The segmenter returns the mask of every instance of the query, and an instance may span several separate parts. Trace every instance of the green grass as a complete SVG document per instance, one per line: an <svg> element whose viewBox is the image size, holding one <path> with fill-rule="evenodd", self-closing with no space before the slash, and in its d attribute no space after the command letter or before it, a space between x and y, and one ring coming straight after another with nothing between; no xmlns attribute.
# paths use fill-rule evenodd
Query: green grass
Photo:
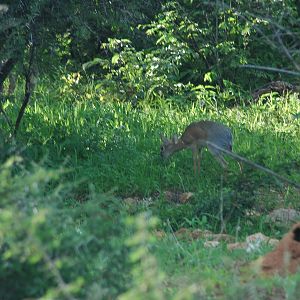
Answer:
<svg viewBox="0 0 300 300"><path fill-rule="evenodd" d="M154 240L150 240L146 251L142 246L149 237L149 231L141 229L141 224L139 220L139 229L137 234L130 239L133 243L139 241L140 245L133 254L142 259L141 265L134 269L135 280L131 292L131 298L138 299L145 297L149 299L291 299L298 299L300 284L300 274L283 277L276 276L272 277L263 277L255 268L253 262L262 255L271 250L270 246L263 246L249 253L244 250L227 251L225 242L216 248L206 248L203 239L189 241L184 239L178 238L169 230L164 237ZM142 291L142 297L132 297ZM163 296L159 295L158 291L163 291ZM152 261L154 253L156 260Z"/></svg>
<svg viewBox="0 0 300 300"><path fill-rule="evenodd" d="M297 194L293 188L287 188L269 175L245 165L241 175L237 163L228 157L229 169L221 190L220 179L224 171L207 151L203 154L201 175L194 177L191 151L186 150L176 154L164 163L159 156L160 140L159 136L162 132L169 136L175 133L180 134L189 123L196 120L209 119L220 121L231 127L234 134L234 151L243 156L295 181L300 182L298 155L300 148L300 120L294 120L292 114L300 111L299 101L295 97L283 98L270 98L266 104L259 103L249 106L232 108L212 107L202 108L196 104L179 107L161 103L159 109L146 104L141 107L133 108L127 103L103 103L95 96L90 100L66 98L61 95L49 95L38 91L32 104L27 110L18 138L27 146L23 153L28 159L37 161L44 160L53 167L63 165L71 171L68 176L68 180L82 182L77 192L81 198L91 184L104 192L115 190L115 195L123 198L131 196L152 197L154 201L151 206L155 213L164 219L170 214L178 225L184 224L184 218L200 217L204 214L215 216L219 210L220 195L222 190L224 201L224 210L226 214L233 211L233 221L248 208L270 209L276 206L298 205ZM180 212L169 212L169 206L154 196L166 190L187 191L195 193L194 199L183 208L175 208ZM270 198L270 190L276 191Z"/></svg>
<svg viewBox="0 0 300 300"><path fill-rule="evenodd" d="M192 155L188 150L177 153L164 164L159 156L160 140L160 132L170 136L175 133L180 134L189 123L196 120L208 119L220 121L232 128L234 135L234 152L264 166L299 183L300 119L293 119L292 114L300 112L300 103L296 96L282 97L271 97L265 104L261 102L247 106L228 108L213 106L200 107L197 103L177 106L166 103L145 104L134 108L130 104L116 102L112 103L101 101L97 94L72 94L56 89L49 92L41 87L36 92L23 120L18 137L18 146L29 167L32 161L39 163L48 168L62 168L68 171L61 178L66 183L78 183L69 195L68 202L87 200L89 191L95 190L114 194L121 202L123 198L137 196L141 201L136 205L122 206L130 216L146 210L160 219L160 228L176 230L181 227L209 229L217 233L220 229L220 202L223 198L223 211L227 232L235 235L239 225L238 239L243 240L247 235L260 231L271 236L280 237L283 233L274 224L264 222L266 213L277 207L292 207L299 210L299 192L292 187L288 187L266 174L245 165L242 175L236 162L229 158L229 170L221 186L222 168L207 151L203 154L201 174L196 178L193 173ZM167 276L164 285L170 298L183 290L198 286L200 295L205 291L206 299L224 298L239 299L239 291L245 295L253 293L263 297L268 294L269 287L260 287L265 281L257 282L253 278L242 284L238 266L248 263L268 250L249 255L242 251L230 253L225 249L225 245L216 249L207 249L203 247L203 241L185 242L178 242L169 235L166 239L160 240L151 245L151 252L155 255L160 269ZM164 191L194 192L194 197L185 204L179 205L167 202L163 195ZM290 279L276 279L270 283L271 288L278 286L287 294L293 295ZM11 117L16 116L17 110L14 104L7 102L3 105ZM250 210L256 210L260 216L249 216L245 213ZM1 126L5 128L1 118Z"/></svg>

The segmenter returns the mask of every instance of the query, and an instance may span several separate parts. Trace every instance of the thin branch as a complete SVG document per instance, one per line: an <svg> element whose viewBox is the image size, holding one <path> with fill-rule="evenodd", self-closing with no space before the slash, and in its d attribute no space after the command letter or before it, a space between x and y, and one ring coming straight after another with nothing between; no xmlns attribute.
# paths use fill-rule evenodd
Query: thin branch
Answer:
<svg viewBox="0 0 300 300"><path fill-rule="evenodd" d="M266 21L277 28L277 32L274 28L274 35L277 39L279 43L279 45L277 45L269 38L267 36L258 26L254 25L253 26L268 42L271 45L284 53L293 64L298 71L300 71L300 68L291 55L289 50L287 49L283 43L282 39L279 37L278 33L279 29L280 31L284 31L287 35L291 37L296 41L298 40L295 34L296 33L294 33L270 18L266 18L265 16L259 16L249 12L245 12L245 14L251 17L257 18L258 17ZM247 21L247 18L243 16L241 12L236 11L236 12L240 17L246 19Z"/></svg>
<svg viewBox="0 0 300 300"><path fill-rule="evenodd" d="M52 261L45 248L39 239L34 235L29 232L28 233L30 239L37 247L42 254L43 259L48 269L52 274L54 278L59 289L66 299L71 300L77 300L76 298L72 296L68 290L68 286L65 282L54 262Z"/></svg>
<svg viewBox="0 0 300 300"><path fill-rule="evenodd" d="M258 17L266 21L272 25L273 25L279 29L283 31L288 35L296 40L298 40L296 34L287 28L281 25L275 21L274 20L274 19L259 15L259 16L256 15L248 11L244 13L252 17Z"/></svg>
<svg viewBox="0 0 300 300"><path fill-rule="evenodd" d="M257 15L248 11L244 12L241 12L236 9L235 8L235 13L242 19L249 22L248 18L259 18L269 23L274 26L278 29L285 32L288 35L294 39L294 41L298 41L296 34L278 23L272 19L270 18L264 17L266 16ZM287 48L283 45L282 41L278 41L280 45L276 45L260 28L260 27L256 25L251 22L253 27L254 28L264 37L269 45L273 47L283 51L283 52L293 63L298 71L299 71L299 67L291 56L290 53ZM218 5L233 9L227 4L224 4L223 2L217 1ZM276 34L275 32L275 36L276 38Z"/></svg>
<svg viewBox="0 0 300 300"><path fill-rule="evenodd" d="M289 184L295 187L300 190L300 184L289 179L283 176L278 174L271 170L258 164L251 161L237 154L220 147L215 144L210 142L206 142L207 145L211 146L216 149L225 153L230 156L234 159L238 161L243 162L257 169L261 170L266 173L270 174L271 176L275 177L281 181Z"/></svg>
<svg viewBox="0 0 300 300"><path fill-rule="evenodd" d="M60 273L45 250L43 248L43 257L48 267L48 268L54 276L58 286L61 291L65 297L69 300L77 300L66 290L68 290L68 286L67 285L64 281Z"/></svg>
<svg viewBox="0 0 300 300"><path fill-rule="evenodd" d="M29 63L27 72L26 76L25 89L25 93L22 105L19 112L15 125L14 134L14 136L16 136L22 119L25 112L25 110L29 102L32 91L34 87L34 79L33 68L33 64L35 53L35 45L33 41L30 45L30 52Z"/></svg>
<svg viewBox="0 0 300 300"><path fill-rule="evenodd" d="M262 70L276 72L290 74L288 75L300 76L300 72L292 71L284 69L274 68L275 67L262 66L247 64L243 65L241 65L238 67L243 68L248 68Z"/></svg>
<svg viewBox="0 0 300 300"><path fill-rule="evenodd" d="M276 44L261 30L259 26L257 26L247 18L243 13L223 2L217 1L217 4L223 8L226 7L226 8L234 10L235 14L242 19L247 22L248 22L252 23L253 28L255 28L266 40L271 47L277 48ZM207 2L207 4L212 5L212 3L211 2ZM254 15L252 17L258 18L257 17L259 16ZM250 14L246 12L245 14L247 14L251 16ZM263 19L261 16L258 17Z"/></svg>
<svg viewBox="0 0 300 300"><path fill-rule="evenodd" d="M299 66L294 59L290 53L290 52L285 46L282 40L279 32L277 31L275 34L275 36L277 39L282 49L282 50L289 59L293 64L297 71L300 71L300 67Z"/></svg>

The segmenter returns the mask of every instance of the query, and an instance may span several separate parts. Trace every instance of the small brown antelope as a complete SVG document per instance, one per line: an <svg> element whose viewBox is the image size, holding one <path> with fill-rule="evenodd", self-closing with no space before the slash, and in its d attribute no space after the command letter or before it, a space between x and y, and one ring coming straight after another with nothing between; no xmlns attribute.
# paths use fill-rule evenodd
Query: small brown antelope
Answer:
<svg viewBox="0 0 300 300"><path fill-rule="evenodd" d="M169 139L162 135L161 136L162 143L161 148L161 156L166 159L175 153L184 149L188 148L192 150L193 155L194 169L194 173L200 173L200 158L201 152L204 147L207 147L208 149L215 158L222 166L223 168L227 168L228 162L224 158L222 152L219 148L232 152L232 133L230 128L220 123L212 121L200 121L191 123L184 131L179 139L176 135ZM239 165L241 170L240 163Z"/></svg>

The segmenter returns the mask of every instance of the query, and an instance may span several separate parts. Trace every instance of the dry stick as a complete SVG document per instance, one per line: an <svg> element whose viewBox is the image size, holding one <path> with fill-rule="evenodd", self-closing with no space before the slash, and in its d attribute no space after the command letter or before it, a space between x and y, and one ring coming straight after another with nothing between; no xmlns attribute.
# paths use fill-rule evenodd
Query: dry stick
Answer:
<svg viewBox="0 0 300 300"><path fill-rule="evenodd" d="M206 144L213 147L218 150L223 152L235 159L235 160L243 162L257 169L259 169L266 173L267 173L277 178L282 181L287 183L295 187L300 190L300 184L289 179L283 176L278 174L271 170L258 164L251 161L237 154L222 148L213 143L209 142L206 142Z"/></svg>

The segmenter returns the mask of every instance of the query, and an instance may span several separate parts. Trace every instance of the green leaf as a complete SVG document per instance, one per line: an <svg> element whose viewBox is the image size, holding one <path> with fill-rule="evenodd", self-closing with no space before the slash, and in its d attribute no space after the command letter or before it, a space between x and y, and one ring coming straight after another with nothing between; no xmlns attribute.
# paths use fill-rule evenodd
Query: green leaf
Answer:
<svg viewBox="0 0 300 300"><path fill-rule="evenodd" d="M103 66L104 65L108 62L107 61L99 58L96 58L91 61L87 62L82 65L84 71L85 70L86 70L91 67L99 64Z"/></svg>
<svg viewBox="0 0 300 300"><path fill-rule="evenodd" d="M114 54L114 56L112 58L112 64L117 64L119 60L119 56L120 58L119 54Z"/></svg>

